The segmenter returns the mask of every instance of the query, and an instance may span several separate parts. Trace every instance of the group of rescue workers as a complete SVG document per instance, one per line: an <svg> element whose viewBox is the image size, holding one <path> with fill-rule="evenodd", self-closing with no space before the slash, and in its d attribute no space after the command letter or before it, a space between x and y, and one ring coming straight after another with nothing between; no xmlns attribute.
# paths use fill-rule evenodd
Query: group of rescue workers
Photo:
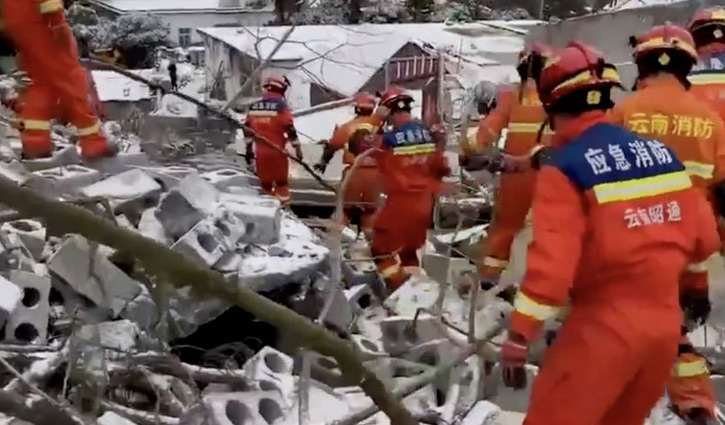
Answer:
<svg viewBox="0 0 725 425"><path fill-rule="evenodd" d="M483 289L494 287L510 261L512 242L530 214L534 237L528 249L526 274L513 300L514 309L507 339L500 349L503 383L516 389L525 386L528 346L540 336L545 321L566 314L534 383L525 425L641 425L665 389L676 413L693 424L706 424L714 418L715 400L706 363L689 342L686 333L706 321L710 311L706 261L721 249L725 210L725 8L699 10L688 30L668 23L632 40L638 73L634 94L615 106L610 92L622 86L616 68L591 46L573 42L561 50L533 43L521 53L518 68L520 86L500 89L493 110L481 120L475 143L462 143L462 162L476 164L475 157L494 156L502 171L493 221L479 266ZM416 251L424 245L436 196L444 189L443 178L451 172L444 155L446 136L411 116L413 98L400 87L392 87L378 97L363 93L354 98L355 118L335 129L315 170L323 173L337 150L344 150L345 214L371 241L372 254L390 292L420 272ZM53 117L65 117L76 129L82 156L89 160L114 154L89 103L86 89L88 82L60 0L2 0L4 28L17 51L19 63L33 81L17 103L24 157L30 159L51 156L50 124ZM289 204L287 143L292 145L301 161L302 152L285 95L291 84L285 77L265 81L266 94L249 108L244 126L248 162L255 168L265 192ZM505 128L507 132L504 154L492 150Z"/></svg>

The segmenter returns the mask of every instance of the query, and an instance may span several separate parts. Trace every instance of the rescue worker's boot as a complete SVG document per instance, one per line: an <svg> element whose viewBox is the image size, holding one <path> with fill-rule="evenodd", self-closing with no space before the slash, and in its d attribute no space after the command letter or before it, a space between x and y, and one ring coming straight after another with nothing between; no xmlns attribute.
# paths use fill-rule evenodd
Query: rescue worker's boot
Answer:
<svg viewBox="0 0 725 425"><path fill-rule="evenodd" d="M411 276L410 274L406 272L401 263L400 257L396 254L379 252L372 248L371 250L378 272L383 279L386 285L389 294L393 292L403 285Z"/></svg>
<svg viewBox="0 0 725 425"><path fill-rule="evenodd" d="M37 130L25 128L21 133L22 149L22 155L23 159L38 159L51 157L53 146L50 137L50 132L45 130Z"/></svg>
<svg viewBox="0 0 725 425"><path fill-rule="evenodd" d="M101 131L100 126L100 121L97 124L88 128L82 128L78 129L78 141L81 151L81 156L85 159L90 160L105 157L110 157L116 154L115 148Z"/></svg>
<svg viewBox="0 0 725 425"><path fill-rule="evenodd" d="M284 183L276 182L274 191L275 195L279 200L283 208L288 209L290 208L290 204L291 200L289 185L285 182Z"/></svg>
<svg viewBox="0 0 725 425"><path fill-rule="evenodd" d="M678 348L679 355L673 368L673 373L667 385L667 390L673 409L676 414L692 424L706 425L709 419L714 418L715 400L714 391L705 359L697 353L684 336Z"/></svg>

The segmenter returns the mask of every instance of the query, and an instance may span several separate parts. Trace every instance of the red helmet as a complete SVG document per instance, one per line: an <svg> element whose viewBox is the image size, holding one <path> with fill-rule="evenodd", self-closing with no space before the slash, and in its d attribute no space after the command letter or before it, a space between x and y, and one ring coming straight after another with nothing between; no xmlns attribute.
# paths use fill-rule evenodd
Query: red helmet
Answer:
<svg viewBox="0 0 725 425"><path fill-rule="evenodd" d="M694 14L689 27L689 32L694 32L707 26L720 25L725 25L725 8L721 7L713 7L711 8L701 9Z"/></svg>
<svg viewBox="0 0 725 425"><path fill-rule="evenodd" d="M606 63L602 53L590 46L571 41L566 48L555 53L549 58L543 68L538 85L539 96L545 109L550 110L562 99L576 92L587 90L592 94L587 100L589 104L599 103L602 96L599 90L616 86L621 87L620 79L616 69L613 65Z"/></svg>
<svg viewBox="0 0 725 425"><path fill-rule="evenodd" d="M630 40L631 43L635 49L634 56L636 61L638 62L648 55L653 53L661 55L658 60L662 65L666 65L670 59L665 52L678 52L682 53L694 64L698 58L694 40L691 34L683 28L666 22L664 25L654 27L642 37Z"/></svg>
<svg viewBox="0 0 725 425"><path fill-rule="evenodd" d="M269 91L273 91L278 92L284 94L291 84L287 77L268 77L263 84L263 88Z"/></svg>
<svg viewBox="0 0 725 425"><path fill-rule="evenodd" d="M353 102L353 107L360 110L370 110L374 109L376 104L376 100L374 96L366 92L361 92L354 97Z"/></svg>
<svg viewBox="0 0 725 425"><path fill-rule="evenodd" d="M396 86L392 86L380 96L380 105L393 109L398 108L398 109L403 108L413 102L413 98L408 94L407 94L403 88Z"/></svg>

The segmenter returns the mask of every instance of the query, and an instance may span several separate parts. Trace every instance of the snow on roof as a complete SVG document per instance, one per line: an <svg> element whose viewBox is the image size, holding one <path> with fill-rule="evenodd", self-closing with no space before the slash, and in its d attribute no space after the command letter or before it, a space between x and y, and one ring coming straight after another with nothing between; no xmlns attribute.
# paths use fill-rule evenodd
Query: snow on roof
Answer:
<svg viewBox="0 0 725 425"><path fill-rule="evenodd" d="M92 70L92 74L100 100L103 102L110 101L122 101L133 102L152 98L149 88L144 84L130 79L113 71L99 70ZM154 69L145 69L141 70L132 70L131 72L148 79L154 74Z"/></svg>
<svg viewBox="0 0 725 425"><path fill-rule="evenodd" d="M610 12L616 11L639 8L647 7L651 6L678 3L685 1L686 0L614 0L601 9Z"/></svg>
<svg viewBox="0 0 725 425"><path fill-rule="evenodd" d="M122 13L134 12L175 13L193 12L224 13L247 11L256 10L246 6L246 0L233 1L227 0L95 0L101 6Z"/></svg>
<svg viewBox="0 0 725 425"><path fill-rule="evenodd" d="M524 36L518 33L480 23L449 25L442 23L421 24L308 25L296 27L287 41L273 57L273 63L291 62L290 68L302 68L311 81L347 96L355 94L388 59L407 43L412 42L424 47L444 49L453 54L463 56L481 65L497 64L500 54L515 54L523 48ZM198 29L199 33L218 40L243 53L258 58L266 58L289 27L278 27L239 28L219 27ZM539 21L523 21L519 27L513 21L507 22L496 22L520 30L535 25Z"/></svg>

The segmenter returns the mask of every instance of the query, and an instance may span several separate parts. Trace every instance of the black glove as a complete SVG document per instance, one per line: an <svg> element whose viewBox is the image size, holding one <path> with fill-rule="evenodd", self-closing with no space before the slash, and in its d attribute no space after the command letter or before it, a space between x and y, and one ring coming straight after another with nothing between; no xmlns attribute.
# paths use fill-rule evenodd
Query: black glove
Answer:
<svg viewBox="0 0 725 425"><path fill-rule="evenodd" d="M493 173L504 171L506 168L506 161L503 155L499 153L480 153L462 157L460 159L460 165L467 171L487 170Z"/></svg>
<svg viewBox="0 0 725 425"><path fill-rule="evenodd" d="M684 293L680 297L680 303L685 315L685 320L687 324L693 322L698 326L705 323L711 311L711 303L707 292L701 291L689 291Z"/></svg>
<svg viewBox="0 0 725 425"><path fill-rule="evenodd" d="M547 164L550 160L554 150L554 147L550 147L546 146L548 147L543 147L537 150L532 154L531 158L531 162L532 166L535 170L539 170L542 166Z"/></svg>
<svg viewBox="0 0 725 425"><path fill-rule="evenodd" d="M313 169L321 174L324 174L325 172L327 167L327 163L321 162L317 162L319 163L314 164Z"/></svg>

